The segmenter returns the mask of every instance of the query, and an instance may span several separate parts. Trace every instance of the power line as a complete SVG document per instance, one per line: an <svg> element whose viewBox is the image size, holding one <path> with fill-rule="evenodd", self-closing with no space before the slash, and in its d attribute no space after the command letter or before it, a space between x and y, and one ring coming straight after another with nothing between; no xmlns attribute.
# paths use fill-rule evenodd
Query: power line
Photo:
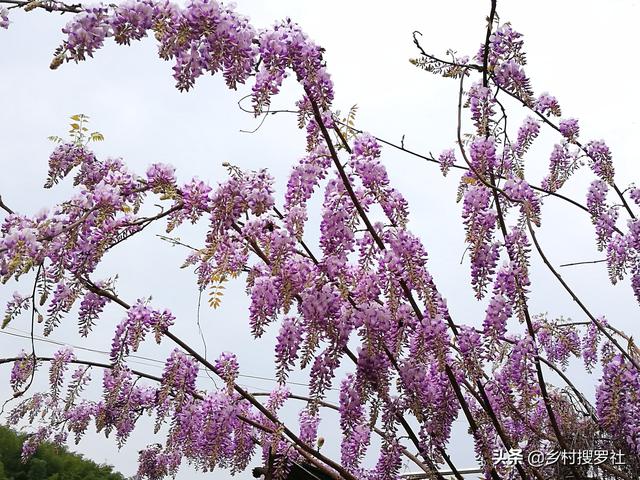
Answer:
<svg viewBox="0 0 640 480"><path fill-rule="evenodd" d="M60 346L68 346L73 348L103 355L110 356L110 352L76 345L56 340L49 338L45 338L34 335L33 337L35 341L39 342L52 344ZM165 363L164 361L144 356L136 355L132 354L127 357L134 360L128 360L129 363L146 366L154 368L162 368ZM2 334L28 339L30 340L31 336L29 332L11 327L6 327L5 330L0 330ZM239 374L238 377L267 381L276 383L279 381L274 378L248 374ZM284 384L294 386L309 387L309 384L292 381L288 381ZM250 388L255 391L268 391L263 388L245 384L241 386ZM210 378L203 372L199 372L197 377L204 378ZM462 418L456 418L453 422L463 422ZM338 391L338 388L329 387L329 390ZM10 330L20 333L7 332L6 330ZM146 363L143 361L154 362L154 364Z"/></svg>
<svg viewBox="0 0 640 480"><path fill-rule="evenodd" d="M68 346L74 349L86 351L102 355L110 356L110 352L76 345L66 342L62 342L54 339L41 337L34 335L33 338L36 341L61 346ZM164 366L165 362L161 360L133 354L127 358L139 360L129 360L130 363L152 367L156 368ZM5 328L19 333L12 333L5 330L0 330L0 333L20 338L31 339L31 336L29 332L11 327ZM248 374L239 374L238 377L267 381L276 383L279 381L274 378ZM309 384L287 380L286 384L305 387L309 387ZM156 363L156 365L153 365L139 361L140 360ZM337 392L338 388L328 388Z"/></svg>

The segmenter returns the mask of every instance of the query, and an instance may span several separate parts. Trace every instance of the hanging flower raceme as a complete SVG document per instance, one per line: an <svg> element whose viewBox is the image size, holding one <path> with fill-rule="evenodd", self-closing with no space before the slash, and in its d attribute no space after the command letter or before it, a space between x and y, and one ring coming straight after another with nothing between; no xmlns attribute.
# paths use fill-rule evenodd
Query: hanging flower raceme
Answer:
<svg viewBox="0 0 640 480"><path fill-rule="evenodd" d="M454 150L452 149L447 149L442 152L438 157L438 161L440 164L440 168L443 176L446 176L453 165L455 165L456 160Z"/></svg>
<svg viewBox="0 0 640 480"><path fill-rule="evenodd" d="M511 317L513 309L511 304L505 296L499 293L492 297L488 306L487 305L486 313L483 325L484 329L484 334L495 339L499 339L507 331L507 320Z"/></svg>
<svg viewBox="0 0 640 480"><path fill-rule="evenodd" d="M36 361L32 355L27 355L26 352L22 351L19 357L19 359L14 362L11 372L10 380L10 384L14 392L19 392L23 386L27 384L35 371Z"/></svg>
<svg viewBox="0 0 640 480"><path fill-rule="evenodd" d="M341 446L341 462L347 469L355 474L362 471L360 466L361 460L367 450L370 440L371 430L366 420L365 411L358 388L356 378L353 374L349 374L341 382L339 401L340 421L340 425L343 435Z"/></svg>
<svg viewBox="0 0 640 480"><path fill-rule="evenodd" d="M317 413L313 414L306 410L302 410L299 415L300 432L299 436L302 441L308 445L315 445L318 438L318 426L321 419Z"/></svg>
<svg viewBox="0 0 640 480"><path fill-rule="evenodd" d="M491 34L489 38L488 61L488 65L492 67L503 61L513 59L522 65L526 64L523 50L524 42L521 38L523 35L513 29L508 22L497 27ZM484 57L485 45L483 44L474 58L478 63L482 63Z"/></svg>
<svg viewBox="0 0 640 480"><path fill-rule="evenodd" d="M39 230L43 224L36 219L31 219L13 214L7 217L4 221L1 228L2 236L0 239L0 275L2 275L2 283L6 283L12 277L16 279L33 268L34 263L43 261L44 255L43 246L40 239Z"/></svg>
<svg viewBox="0 0 640 480"><path fill-rule="evenodd" d="M177 415L181 412L185 406L190 404L196 391L196 382L199 369L196 360L177 349L174 349L166 362L161 380L161 385L159 389L155 400L158 405L157 411L156 432L171 408Z"/></svg>
<svg viewBox="0 0 640 480"><path fill-rule="evenodd" d="M473 328L468 326L463 326L460 330L457 339L458 346L463 357L466 361L472 363L481 362L485 354L480 333Z"/></svg>
<svg viewBox="0 0 640 480"><path fill-rule="evenodd" d="M587 197L587 206L592 218L592 222L596 228L597 245L599 250L603 250L608 243L615 229L616 221L618 217L618 211L617 207L609 207L606 202L606 198L608 191L608 186L603 180L596 180L591 183Z"/></svg>
<svg viewBox="0 0 640 480"><path fill-rule="evenodd" d="M128 438L140 416L140 412L151 408L155 405L156 393L155 389L137 385L132 373L126 366L116 366L112 369L105 369L103 377L103 400L96 404L94 416L97 432L104 431L107 436L115 429L118 442L121 446Z"/></svg>
<svg viewBox="0 0 640 480"><path fill-rule="evenodd" d="M539 344L546 354L546 359L561 367L566 368L571 357L581 357L581 339L576 328L570 325L558 325L563 319L558 319L561 321L549 321L543 316L539 316L533 323L534 330L536 331L536 337Z"/></svg>
<svg viewBox="0 0 640 480"><path fill-rule="evenodd" d="M232 176L225 182L217 187L213 192L206 208L210 215L210 234L208 241L214 243L218 241L222 241L224 237L243 214L251 214L257 216L263 215L271 209L275 203L273 196L273 177L268 174L266 170L261 170L257 172L240 172L231 166Z"/></svg>
<svg viewBox="0 0 640 480"><path fill-rule="evenodd" d="M569 151L567 143L563 143L554 145L549 162L549 172L541 184L542 188L551 192L555 192L561 188L568 179L579 167L577 160L576 154Z"/></svg>
<svg viewBox="0 0 640 480"><path fill-rule="evenodd" d="M298 352L302 339L302 333L303 329L299 322L294 318L288 317L283 320L277 340L275 351L277 370L277 376L280 383L285 383L288 373L292 368L298 358Z"/></svg>
<svg viewBox="0 0 640 480"><path fill-rule="evenodd" d="M45 322L45 335L49 335L52 331L59 323L63 315L70 311L78 297L81 291L79 285L76 283L69 283L62 281L57 284L47 310L47 318Z"/></svg>
<svg viewBox="0 0 640 480"><path fill-rule="evenodd" d="M65 60L81 61L102 47L105 39L111 37L121 44L128 44L133 40L138 40L146 36L148 30L153 30L160 44L160 56L165 59L175 59L174 77L180 90L187 90L193 86L197 77L206 72L215 73L221 70L229 88L236 88L237 83L244 83L250 73L255 61L256 50L253 41L257 35L247 18L236 13L233 9L214 2L192 1L183 9L169 3L145 0L134 0L115 6L99 6L86 9L62 30L68 35L51 66L55 68Z"/></svg>
<svg viewBox="0 0 640 480"><path fill-rule="evenodd" d="M68 53L68 58L77 61L85 60L86 56L93 57L93 53L103 46L105 38L110 35L108 22L109 16L108 8L101 6L87 8L64 27L62 31L67 35L67 39L63 42L64 52Z"/></svg>
<svg viewBox="0 0 640 480"><path fill-rule="evenodd" d="M529 219L533 223L539 226L540 220L540 199L536 193L526 181L518 178L509 178L502 188L504 192L512 202L516 203L520 206L520 210L523 217Z"/></svg>
<svg viewBox="0 0 640 480"><path fill-rule="evenodd" d="M464 198L462 217L464 221L467 241L471 249L471 268L472 282L477 298L482 298L494 272L498 258L498 245L492 242L496 223L496 212L490 208L491 196L489 189L479 185L474 185L467 188Z"/></svg>
<svg viewBox="0 0 640 480"><path fill-rule="evenodd" d="M75 442L77 445L86 432L91 421L95 417L96 409L94 402L82 401L82 402L67 409L65 415L65 420L67 423L67 427L69 431L75 434Z"/></svg>
<svg viewBox="0 0 640 480"><path fill-rule="evenodd" d="M251 458L255 448L257 431L239 417L259 422L257 417L249 408L246 402L234 394L219 391L207 394L202 400L188 404L177 414L175 426L172 430L168 444L174 450L206 471L218 468L229 468L235 472L244 470Z"/></svg>
<svg viewBox="0 0 640 480"><path fill-rule="evenodd" d="M264 332L266 326L274 320L278 314L281 307L281 300L279 296L280 287L278 277L270 275L266 273L255 277L250 286L251 297L250 316L250 321L252 332L255 337L260 337Z"/></svg>
<svg viewBox="0 0 640 480"><path fill-rule="evenodd" d="M325 178L331 165L331 158L325 145L321 145L316 147L295 166L289 176L287 186L284 209L287 213L286 220L286 224L290 233L298 238L302 238L303 227L307 217L306 205L321 180Z"/></svg>
<svg viewBox="0 0 640 480"><path fill-rule="evenodd" d="M534 107L538 113L551 117L551 115L560 117L561 111L560 106L556 98L548 93L544 92L536 99Z"/></svg>
<svg viewBox="0 0 640 480"><path fill-rule="evenodd" d="M330 279L345 271L347 260L347 256L355 247L355 237L352 226L355 222L356 214L355 207L348 197L347 193L341 180L336 178L331 178L325 190L325 198L320 227L321 236L320 245L324 254L322 265Z"/></svg>
<svg viewBox="0 0 640 480"><path fill-rule="evenodd" d="M351 159L351 165L355 173L362 183L367 191L371 193L382 208L385 214L393 224L403 226L407 223L408 211L407 202L397 190L391 187L386 169L380 161L381 149L375 138L367 134L361 134L354 141Z"/></svg>
<svg viewBox="0 0 640 480"><path fill-rule="evenodd" d="M435 353L435 357L417 361L407 360L400 366L400 385L404 393L403 397L420 423L420 438L424 449L432 455L445 446L450 436L452 424L458 414L459 405L449 379L440 360ZM463 337L461 344L461 349L468 345Z"/></svg>
<svg viewBox="0 0 640 480"><path fill-rule="evenodd" d="M236 355L230 352L223 352L215 362L216 374L220 376L225 382L230 391L232 390L239 373L239 366ZM198 367L194 365L194 367Z"/></svg>
<svg viewBox="0 0 640 480"><path fill-rule="evenodd" d="M498 65L495 70L494 78L497 85L506 90L512 93L518 98L527 103L531 103L533 94L530 84L530 80L526 75L520 64L513 60L509 60Z"/></svg>
<svg viewBox="0 0 640 480"><path fill-rule="evenodd" d="M529 278L530 256L530 243L526 232L523 228L514 227L507 235L505 239L505 245L510 261L510 272L514 275L514 279L520 292L524 294L531 283Z"/></svg>
<svg viewBox="0 0 640 480"><path fill-rule="evenodd" d="M540 129L540 125L539 121L529 116L524 121L520 128L519 127L517 138L515 143L512 147L512 150L518 158L522 158L528 150L537 136L539 135Z"/></svg>
<svg viewBox="0 0 640 480"><path fill-rule="evenodd" d="M155 193L161 193L166 190L169 190L175 186L176 179L175 172L175 167L166 164L154 163L147 169L146 174L147 183Z"/></svg>
<svg viewBox="0 0 640 480"><path fill-rule="evenodd" d="M495 101L488 87L484 87L479 81L470 88L468 96L468 100L472 115L472 119L476 128L476 132L479 137L483 137L487 135L489 131L489 123L494 113Z"/></svg>
<svg viewBox="0 0 640 480"><path fill-rule="evenodd" d="M471 164L472 166L473 174L482 178L482 179L489 178L492 172L495 173L499 167L499 163L496 154L496 150L495 139L492 137L475 137L470 147Z"/></svg>
<svg viewBox="0 0 640 480"><path fill-rule="evenodd" d="M162 388L171 391L175 394L193 394L195 391L195 384L198 372L198 366L195 360L183 353L178 349L174 349L166 362L161 382ZM221 375L224 375L224 371L221 369Z"/></svg>
<svg viewBox="0 0 640 480"><path fill-rule="evenodd" d="M181 461L181 457L178 451L172 454L168 454L162 451L162 447L158 444L140 451L138 457L138 469L137 474L141 479L156 480L160 480L168 476L176 473Z"/></svg>
<svg viewBox="0 0 640 480"><path fill-rule="evenodd" d="M112 343L110 358L113 363L118 363L131 352L135 352L138 348L149 332L154 332L156 343L159 343L167 329L172 325L175 318L168 310L162 312L151 309L140 300L128 309L126 318L117 326Z"/></svg>
<svg viewBox="0 0 640 480"><path fill-rule="evenodd" d="M109 21L109 25L114 38L117 43L122 44L129 45L132 40L139 40L147 35L147 30L151 29L154 23L160 15L160 13L151 1L136 1L128 0L117 7Z"/></svg>
<svg viewBox="0 0 640 480"><path fill-rule="evenodd" d="M370 472L369 477L374 480L384 480L390 478L397 478L402 465L401 453L402 455L402 445L396 437L396 420L399 407L398 402L394 399L390 399L385 402L383 409L382 421L384 430L380 452L375 468Z"/></svg>
<svg viewBox="0 0 640 480"><path fill-rule="evenodd" d="M52 361L50 362L49 381L51 395L51 399L53 402L57 401L64 379L64 375L68 367L69 362L75 359L75 355L71 349L67 348L55 352Z"/></svg>
<svg viewBox="0 0 640 480"><path fill-rule="evenodd" d="M640 377L637 370L623 358L619 353L609 360L604 365L603 377L596 393L596 405L598 418L602 425L611 435L625 443L633 454L640 456Z"/></svg>
<svg viewBox="0 0 640 480"><path fill-rule="evenodd" d="M613 166L611 153L606 144L602 141L591 141L586 146L586 152L589 159L589 163L594 173L601 179L608 184L612 185L615 171Z"/></svg>
<svg viewBox="0 0 640 480"><path fill-rule="evenodd" d="M575 142L579 135L579 124L577 119L572 118L570 119L564 119L559 122L559 129L562 135L570 142Z"/></svg>
<svg viewBox="0 0 640 480"><path fill-rule="evenodd" d="M91 167L97 161L95 155L87 147L73 143L66 143L58 145L49 158L49 169L47 181L44 188L50 188L64 178L76 167L87 164ZM75 182L81 181L81 176L77 176Z"/></svg>
<svg viewBox="0 0 640 480"><path fill-rule="evenodd" d="M8 302L5 309L5 316L2 323L2 328L5 328L10 322L24 311L27 311L32 301L31 297L23 297L19 292L14 292L11 298Z"/></svg>
<svg viewBox="0 0 640 480"><path fill-rule="evenodd" d="M188 220L194 225L202 215L210 210L210 205L211 201L210 197L211 187L202 181L195 178L180 188L180 201L183 206L170 216L170 225L172 229L181 224L183 221Z"/></svg>
<svg viewBox="0 0 640 480"><path fill-rule="evenodd" d="M495 373L496 382L500 385L506 385L500 389L507 392L513 392L514 402L511 406L520 412L526 412L531 415L537 417L535 425L548 420L543 402L541 400L540 388L537 380L533 357L538 354L533 340L528 335L523 337L516 337L512 346L501 367Z"/></svg>
<svg viewBox="0 0 640 480"><path fill-rule="evenodd" d="M403 289L399 282L404 282L408 288L417 292L419 297L427 302L432 301L432 278L427 269L427 253L421 241L407 230L401 229L392 229L385 232L383 239L390 246L384 252L380 261L378 276L388 282L387 288L389 292L394 291L399 292Z"/></svg>
<svg viewBox="0 0 640 480"><path fill-rule="evenodd" d="M632 264L633 254L633 249L629 246L626 237L616 232L612 236L607 246L607 265L610 279L613 285L623 280L627 272L628 267Z"/></svg>
<svg viewBox="0 0 640 480"><path fill-rule="evenodd" d="M8 28L10 23L9 18L8 10L3 6L4 7L0 7L0 28L6 29Z"/></svg>
<svg viewBox="0 0 640 480"><path fill-rule="evenodd" d="M316 103L324 110L329 107L333 98L333 86L328 73L325 68L322 57L323 49L313 43L297 24L288 19L274 25L272 29L263 31L259 36L259 53L262 60L253 89L254 110L257 114L270 105L270 97L278 92L283 81L286 76L286 70L290 69L294 71L298 80Z"/></svg>
<svg viewBox="0 0 640 480"><path fill-rule="evenodd" d="M330 345L316 356L311 366L310 374L309 395L313 400L323 400L328 389L330 389L338 367L340 366L343 346ZM318 408L316 405L311 408Z"/></svg>
<svg viewBox="0 0 640 480"><path fill-rule="evenodd" d="M80 304L80 308L78 316L79 330L81 335L84 337L88 336L91 329L106 305L110 300L105 296L89 291L84 296ZM98 288L102 288L105 286L101 281L95 284Z"/></svg>
<svg viewBox="0 0 640 480"><path fill-rule="evenodd" d="M601 332L595 323L591 322L588 327L581 341L581 352L585 367L590 373L598 361L598 349L600 345L602 334ZM598 322L606 328L607 322L604 317L598 317Z"/></svg>

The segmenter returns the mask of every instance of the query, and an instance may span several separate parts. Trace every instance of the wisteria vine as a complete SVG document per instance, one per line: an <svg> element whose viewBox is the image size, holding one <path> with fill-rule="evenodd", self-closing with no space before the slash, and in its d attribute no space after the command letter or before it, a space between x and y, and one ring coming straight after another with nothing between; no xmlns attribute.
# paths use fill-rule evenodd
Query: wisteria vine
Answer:
<svg viewBox="0 0 640 480"><path fill-rule="evenodd" d="M460 480L464 477L449 455L453 421L464 419L474 442L476 459L487 479L613 478L630 479L640 476L640 354L632 339L580 299L547 256L538 238L547 196L559 198L590 218L613 284L629 279L633 294L640 302L640 222L634 212L640 205L640 188L619 186L610 149L603 140L582 140L578 119L563 116L559 101L548 92L536 93L527 72L523 36L508 23L499 23L496 1L492 0L485 37L475 55L442 59L426 52L416 31L417 67L459 82L457 137L437 158L421 155L356 129L333 110L334 88L320 48L289 18L260 31L232 7L213 0L192 0L184 7L162 0L129 0L119 5L74 6L51 0L0 0L0 29L9 27L9 9L72 13L50 68L94 57L109 38L124 46L153 34L160 58L171 61L178 90L191 90L201 75L221 73L229 90L249 82L253 114L266 112L286 77L292 73L303 91L296 110L307 139L307 151L291 169L282 206L278 206L270 173L229 167L229 177L214 187L198 179L178 184L173 166L154 163L142 174L131 171L121 159L98 159L90 145L101 136L88 132L83 115L73 119L71 139L59 141L50 157L46 189L71 178L76 192L66 201L34 216L22 215L0 201L5 217L0 228L0 273L3 283L29 277L31 293L15 293L7 306L3 328L24 314L47 336L77 310L79 334L87 337L109 303L121 307L124 314L112 337L108 364L83 360L67 347L46 358L26 351L0 361L11 365L13 405L7 419L12 425L32 424L34 429L22 451L27 459L42 441L80 441L91 425L123 446L144 415L152 416L159 439L140 452L138 478L159 479L176 473L184 461L205 472L224 467L234 474L246 470L260 456L270 478L284 478L297 464L310 466L333 479L398 479L404 457L431 478L444 479L443 468ZM117 291L116 278L93 278L106 253L160 221L170 233L185 223L207 223L207 235L185 260L195 271L200 292L244 275L250 301L248 324L256 339L272 328L277 331L274 360L278 386L264 399L238 385L240 366L234 353L221 351L212 362L173 333L174 314L153 304L141 290L130 304ZM409 204L389 180L382 156L385 144L439 165L443 176L461 172L458 194L473 293L485 310L476 327L454 319L429 269L426 246L409 228ZM624 453L625 465L539 465L496 461L495 451L542 452L595 449L601 444ZM547 268L584 313L581 321L567 322L560 312L532 313L528 300L535 292L530 273L534 265ZM129 368L128 358L150 339L174 345L161 377ZM545 127L558 136L549 156L547 175L536 184L524 174L530 148ZM318 448L323 408L339 411L340 459L329 458ZM602 367L594 404L574 386L566 371L578 358L588 373ZM318 248L306 244L305 233L311 221L308 203L315 195L323 197ZM593 178L584 203L560 192L579 170ZM291 371L308 369L309 396L292 395L285 386ZM515 99L529 114L514 133L507 126L506 98ZM297 427L283 423L279 413L294 400L302 402ZM84 392L96 370L102 373L102 397L92 399ZM49 390L31 393L34 375L48 367ZM202 369L222 380L216 389L197 380ZM162 203L159 214L143 215L147 203ZM368 464L363 458L379 444L378 461ZM339 388L338 404L327 402L327 392ZM350 370L344 378L335 378L340 367Z"/></svg>

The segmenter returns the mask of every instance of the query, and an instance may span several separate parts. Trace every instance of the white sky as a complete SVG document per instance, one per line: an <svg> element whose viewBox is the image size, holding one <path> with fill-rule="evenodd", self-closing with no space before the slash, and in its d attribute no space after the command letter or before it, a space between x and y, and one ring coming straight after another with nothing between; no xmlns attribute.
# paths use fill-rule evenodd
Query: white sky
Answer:
<svg viewBox="0 0 640 480"><path fill-rule="evenodd" d="M66 132L69 115L83 112L92 118L91 126L105 135L107 141L95 147L100 156L122 156L133 171L143 173L151 162L173 163L182 181L197 175L214 185L225 178L221 162L228 161L246 169L268 167L277 180L280 205L288 171L304 151L304 138L292 116L272 116L255 135L239 133L258 125L252 117L239 111L235 104L247 91L228 92L220 77L199 79L193 92L179 93L173 86L170 64L157 59L154 40L148 39L125 48L110 42L91 60L78 65L67 64L52 72L48 67L53 51L63 38L60 29L71 17L38 12L13 12L9 31L0 31L0 195L16 211L31 213L68 197L71 188L65 184L51 190L42 190L52 145L45 137ZM335 105L344 111L358 103L357 126L397 143L404 134L406 147L436 154L454 146L457 82L435 77L410 65L408 59L417 55L411 41L411 31L421 30L424 49L440 54L450 47L462 54L474 54L482 40L489 1L465 0L454 2L277 1L239 0L238 11L250 15L255 26L263 28L288 15L324 48L337 93ZM639 98L635 84L640 73L636 56L640 10L637 0L600 2L579 0L525 2L499 1L499 16L525 35L529 74L536 92L548 91L558 97L565 116L580 118L583 139L605 139L613 152L620 185L624 185L640 177L637 156ZM457 174L443 179L436 167L385 148L383 156L393 182L411 202L411 229L421 235L430 254L430 267L458 322L479 324L484 306L473 301L468 286L468 264L458 265L464 249L459 207L455 202ZM176 333L201 348L195 317L197 298L194 275L177 269L187 252L163 243L149 232L110 254L99 271L104 277L119 273L119 294L128 301L153 294L153 305L171 308L177 317ZM211 357L226 349L238 353L243 374L273 377L273 329L260 341L251 343L247 319L248 305L242 280L228 288L221 308L214 311L203 305L202 323ZM595 247L588 217L552 200L545 201L542 241L554 264L601 258ZM562 272L596 314L607 314L608 320L638 338L637 307L626 284L611 288L602 264ZM99 462L108 462L127 475L135 473L137 449L160 440L150 438L150 429L140 428L119 453L113 441L90 435L76 449ZM578 310L542 268L535 271L531 310L582 320ZM89 339L80 341L72 314L50 337L108 351L114 326L123 313L112 307ZM459 421L450 450L461 467L473 464L473 450L464 434L465 424ZM554 136L548 135L534 148L528 162L529 172L542 178ZM273 105L291 109L301 91L291 81ZM329 418L321 432L327 439L326 454L339 452L334 420ZM0 356L14 355L26 342L0 334ZM566 192L583 202L587 177L574 180ZM179 231L180 238L197 244L204 227ZM143 349L143 353L161 360L169 349L167 345ZM594 377L578 375L577 384L592 394ZM273 383L243 377L245 383L257 389L268 389ZM0 286L0 301L3 306L16 286ZM0 392L9 393L7 368L0 372ZM11 327L27 330L27 316L16 320ZM205 477L185 469L178 479ZM38 344L38 353L51 353L50 345ZM523 111L514 105L512 127ZM156 374L160 368L133 364ZM100 356L77 352L79 357L104 359ZM305 375L297 372L292 378L305 383ZM291 419L302 405L291 405ZM305 393L305 387L293 386L294 392ZM206 477L228 478L224 472ZM29 290L27 282L17 289Z"/></svg>

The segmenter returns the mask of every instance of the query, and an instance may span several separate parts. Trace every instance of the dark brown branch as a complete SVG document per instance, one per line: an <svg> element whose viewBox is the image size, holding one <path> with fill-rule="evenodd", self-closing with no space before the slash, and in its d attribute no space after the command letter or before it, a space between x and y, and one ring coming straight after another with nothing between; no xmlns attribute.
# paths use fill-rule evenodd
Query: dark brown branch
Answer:
<svg viewBox="0 0 640 480"><path fill-rule="evenodd" d="M483 69L480 65L470 64L464 64L453 62L448 60L444 60L428 53L422 47L417 38L418 35L422 36L422 33L419 31L414 31L412 34L413 42L423 56L433 61L446 65L457 68L472 69L480 71Z"/></svg>
<svg viewBox="0 0 640 480"><path fill-rule="evenodd" d="M487 20L488 24L487 26L486 33L483 55L482 76L483 74L483 86L488 88L488 61L490 46L489 47L490 38L496 13L497 1L495 0L491 0L491 7L489 16Z"/></svg>
<svg viewBox="0 0 640 480"><path fill-rule="evenodd" d="M5 211L9 214L14 214L14 211L11 209L3 202L2 197L1 195L0 197L0 208Z"/></svg>
<svg viewBox="0 0 640 480"><path fill-rule="evenodd" d="M629 350L633 350L636 357L640 358L640 350L635 344L632 337L629 336L620 330L616 328L609 324L605 324L604 327L610 330L615 334L627 341ZM585 321L581 322L569 322L561 324L557 324L558 327L568 327L582 325L591 325L592 321Z"/></svg>
<svg viewBox="0 0 640 480"><path fill-rule="evenodd" d="M564 373L564 372L551 362L545 358L537 354L536 358L543 363L553 370L556 374L562 378L562 379L573 392L582 404L590 418L597 426L598 420L595 414L595 410L591 404L581 392L577 388Z"/></svg>
<svg viewBox="0 0 640 480"><path fill-rule="evenodd" d="M0 4L8 4L13 6L8 8L22 8L26 10L30 10L36 8L40 8L50 12L73 13L79 13L83 11L83 6L80 4L66 4L61 2L48 0L36 0L32 1L14 0L0 0Z"/></svg>
<svg viewBox="0 0 640 480"><path fill-rule="evenodd" d="M306 396L294 394L290 394L287 398L294 400L304 401L311 404L313 402L323 407L336 411L340 411L340 408L335 404L321 400L313 399ZM433 474L433 471L428 469L428 467L421 462L418 458L409 451L406 447L402 446L402 453L426 473ZM375 426L372 426L372 430L381 437L384 437L384 432ZM252 392L251 394L256 397L267 396L271 394L264 392Z"/></svg>
<svg viewBox="0 0 640 480"><path fill-rule="evenodd" d="M591 321L598 329L623 355L640 372L640 366L637 361L627 352L607 330L602 324L590 311L578 297L551 263L542 249L539 243L534 230L529 220L527 218L527 224L535 247L538 253L547 267L556 278L571 297L578 305Z"/></svg>

